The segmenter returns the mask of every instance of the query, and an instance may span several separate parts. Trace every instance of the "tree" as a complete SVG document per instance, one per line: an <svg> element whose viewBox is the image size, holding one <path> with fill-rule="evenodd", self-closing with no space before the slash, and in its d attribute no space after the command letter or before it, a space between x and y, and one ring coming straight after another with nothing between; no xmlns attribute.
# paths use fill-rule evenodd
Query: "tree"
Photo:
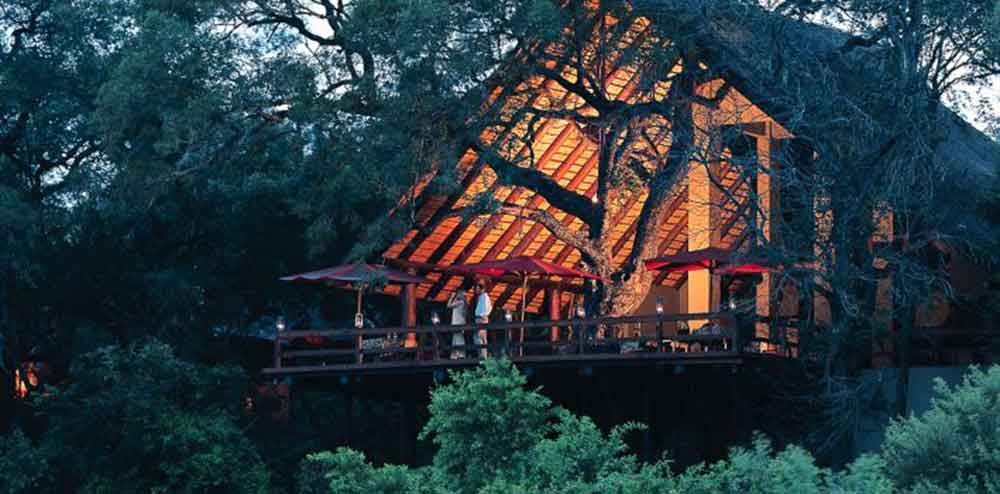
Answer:
<svg viewBox="0 0 1000 494"><path fill-rule="evenodd" d="M951 105L988 122L997 113L987 100L963 96L963 91L981 91L995 84L1000 70L997 32L991 26L996 4L990 1L923 2L835 1L777 2L776 10L792 17L808 17L837 26L846 32L831 36L833 45L826 55L802 60L830 69L808 81L821 91L803 91L794 106L811 116L789 130L808 142L817 155L808 169L794 166L794 154L782 158L778 180L789 185L789 198L782 205L786 217L822 215L825 221L813 229L798 228L795 222L779 225L784 250L813 263L795 282L807 322L815 319L815 310L823 308L831 330L819 336L828 365L822 377L829 397L866 386L850 373L852 355L866 355L874 347L893 349L898 373L896 414L905 410L911 338L920 312L938 298L956 302L946 266L950 257L969 257L987 266L995 262L995 221L990 220L988 182L996 166L995 144L970 130L944 105ZM983 146L983 155L959 150L947 141L953 135L964 135L970 147ZM800 60L785 53L782 60L793 64ZM863 247L872 239L875 248Z"/></svg>
<svg viewBox="0 0 1000 494"><path fill-rule="evenodd" d="M110 65L104 52L122 32L123 26L115 22L119 11L116 6L102 2L57 2L34 0L18 0L5 3L0 12L0 232L0 342L2 379L5 384L13 381L12 370L33 345L32 334L42 331L41 314L46 308L32 297L34 288L44 285L45 264L52 261L51 240L61 238L66 204L78 198L96 181L100 181L103 170L98 137L89 126L95 93Z"/></svg>
<svg viewBox="0 0 1000 494"><path fill-rule="evenodd" d="M65 389L55 389L34 399L33 408L47 423L34 454L25 458L15 455L10 461L31 460L21 468L47 468L43 479L35 479L30 492L63 492L68 488L86 492L213 492L264 493L268 490L269 472L251 443L236 422L241 390L245 388L245 379L238 370L228 367L204 367L178 359L170 347L157 341L139 341L128 347L106 347L78 357L73 366L74 383ZM23 436L16 434L5 441L23 449Z"/></svg>
<svg viewBox="0 0 1000 494"><path fill-rule="evenodd" d="M152 334L176 344L179 351L192 354L217 325L239 329L254 322L286 300L303 304L295 294L282 293L273 278L291 265L303 266L308 249L300 243L306 224L288 197L310 179L307 168L325 159L321 153L308 154L311 123L323 117L311 111L314 73L304 65L292 39L229 31L220 26L221 1L178 2L135 0L60 2L21 0L4 5L0 18L0 178L0 318L5 376L32 350L52 360L68 360L72 351L89 349L85 333L104 333L121 343ZM348 223L333 210L332 226Z"/></svg>

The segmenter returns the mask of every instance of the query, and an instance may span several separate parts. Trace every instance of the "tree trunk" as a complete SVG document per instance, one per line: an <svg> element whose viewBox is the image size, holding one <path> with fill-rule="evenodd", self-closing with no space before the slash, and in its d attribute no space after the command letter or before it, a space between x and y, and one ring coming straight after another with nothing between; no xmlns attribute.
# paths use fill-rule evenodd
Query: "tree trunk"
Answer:
<svg viewBox="0 0 1000 494"><path fill-rule="evenodd" d="M635 312L647 296L654 280L653 273L645 269L644 265L640 262L633 273L624 280L605 283L600 304L601 312L606 315L617 316L631 314Z"/></svg>

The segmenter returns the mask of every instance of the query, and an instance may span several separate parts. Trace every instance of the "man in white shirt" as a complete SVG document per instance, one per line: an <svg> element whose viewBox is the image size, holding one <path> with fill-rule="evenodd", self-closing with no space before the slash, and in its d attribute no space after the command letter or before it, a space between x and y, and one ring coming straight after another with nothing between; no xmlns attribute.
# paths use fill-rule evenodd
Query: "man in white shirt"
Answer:
<svg viewBox="0 0 1000 494"><path fill-rule="evenodd" d="M492 302L489 296L487 284L485 280L478 280L476 286L477 299L474 314L476 324L488 324L490 314L492 311ZM488 344L488 337L486 329L479 329L474 336L474 343L477 345L483 345L480 349L480 356L485 359L488 355L487 348L484 346Z"/></svg>

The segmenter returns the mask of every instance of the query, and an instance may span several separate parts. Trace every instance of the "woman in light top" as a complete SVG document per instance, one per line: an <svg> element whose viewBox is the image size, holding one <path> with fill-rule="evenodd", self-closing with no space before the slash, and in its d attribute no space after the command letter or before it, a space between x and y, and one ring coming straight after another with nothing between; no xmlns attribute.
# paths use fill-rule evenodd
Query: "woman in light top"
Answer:
<svg viewBox="0 0 1000 494"><path fill-rule="evenodd" d="M492 302L489 296L489 288L485 280L479 280L476 285L477 300L474 314L476 323L485 325L489 323L489 317L492 310ZM486 346L488 343L487 329L479 329L474 336L474 343L481 346L479 352L481 358L486 358L488 354Z"/></svg>
<svg viewBox="0 0 1000 494"><path fill-rule="evenodd" d="M455 291L450 295L446 306L451 309L451 325L466 325L467 301L467 293L469 286L469 282L463 282L463 284ZM450 356L451 359L462 359L466 357L464 346L465 344L464 336L462 330L453 332L451 344L452 348Z"/></svg>

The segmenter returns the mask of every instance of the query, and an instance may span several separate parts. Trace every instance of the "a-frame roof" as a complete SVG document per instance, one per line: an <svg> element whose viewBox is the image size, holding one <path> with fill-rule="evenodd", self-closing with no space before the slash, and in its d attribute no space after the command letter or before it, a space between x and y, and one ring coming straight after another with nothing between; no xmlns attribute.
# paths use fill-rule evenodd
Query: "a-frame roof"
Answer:
<svg viewBox="0 0 1000 494"><path fill-rule="evenodd" d="M574 267L580 261L580 253L552 235L541 224L511 215L465 216L450 214L465 207L478 193L488 193L503 203L552 211L556 218L571 228L585 230L583 222L551 206L540 196L525 188L500 185L493 171L470 149L458 163L460 190L452 195L423 197L416 215L416 225L406 235L383 252L382 257L401 266L417 267L446 266L524 255L536 256L568 267ZM542 120L531 144L532 165L554 179L562 186L586 197L595 197L597 185L597 144L572 121L552 118ZM616 207L611 235L612 253L617 262L623 261L630 251L639 213L646 194L634 194ZM686 247L686 192L684 184L677 184L665 225L657 239L660 254L674 253ZM625 102L639 98L641 91L636 70L626 64L618 64L604 80L609 96ZM431 272L426 276L433 281L419 286L417 292L419 298L442 301L462 282L460 277ZM493 295L497 305L513 308L521 298L521 288L515 283L500 283L494 289ZM743 227L733 214L723 213L723 245L733 244L742 236ZM649 21L639 17L619 40L623 48L628 44L641 43ZM557 84L548 80L536 81L552 99L564 101L572 97ZM722 183L738 194L745 186L733 166L721 175ZM542 289L536 285L528 290L529 310L538 311L543 299ZM662 95L668 90L665 84L649 89ZM662 283L676 283L675 277L657 280Z"/></svg>
<svg viewBox="0 0 1000 494"><path fill-rule="evenodd" d="M503 203L548 210L569 228L586 229L581 221L549 205L542 197L527 189L500 185L493 170L470 149L457 163L459 190L449 196L420 195L414 227L382 253L382 257L403 267L425 268L500 259L517 255L530 255L573 268L581 258L579 252L557 239L538 223L511 215L465 216L454 213L468 205L477 194L488 193ZM770 28L755 23L752 15L745 20L752 26L733 24L733 18L704 18L692 32L704 50L708 61L729 67L727 80L738 87L732 94L738 105L759 106L760 120L783 113L782 96L771 92L772 84L754 78L744 67L753 67L752 59L765 47L756 30ZM526 152L531 156L532 166L550 176L562 186L588 197L595 197L597 173L597 145L577 125L566 120L550 119L538 122L539 129ZM997 155L989 153L996 145L955 117L953 136L944 146L952 151L951 160L960 151L964 165L975 169L996 170ZM670 211L657 242L659 254L672 254L686 248L687 230L686 184L678 183L671 195ZM637 194L619 203L611 236L612 252L617 263L623 261L630 251L638 213L646 196ZM835 49L845 36L832 29L789 20L785 34L796 37L806 51ZM624 102L641 96L636 71L626 64L618 64L604 80L608 94ZM431 272L426 276L432 281L418 286L417 297L443 302L462 280L457 276ZM723 210L720 216L720 247L733 247L742 240L745 227L737 214ZM523 294L518 283L499 283L492 292L496 305L514 309ZM739 171L723 164L720 183L736 196L745 195L748 184L740 178ZM650 21L639 17L620 39L621 44L641 43ZM683 3L654 0L636 6L649 9L654 20L668 8L684 8ZM532 82L545 88L553 100L570 98L559 85L545 79ZM545 295L538 284L528 290L529 311L539 311ZM675 284L681 281L679 274L658 278L656 283ZM767 22L786 22L770 16ZM762 130L765 134L772 132L770 124ZM662 85L649 91L667 91Z"/></svg>

